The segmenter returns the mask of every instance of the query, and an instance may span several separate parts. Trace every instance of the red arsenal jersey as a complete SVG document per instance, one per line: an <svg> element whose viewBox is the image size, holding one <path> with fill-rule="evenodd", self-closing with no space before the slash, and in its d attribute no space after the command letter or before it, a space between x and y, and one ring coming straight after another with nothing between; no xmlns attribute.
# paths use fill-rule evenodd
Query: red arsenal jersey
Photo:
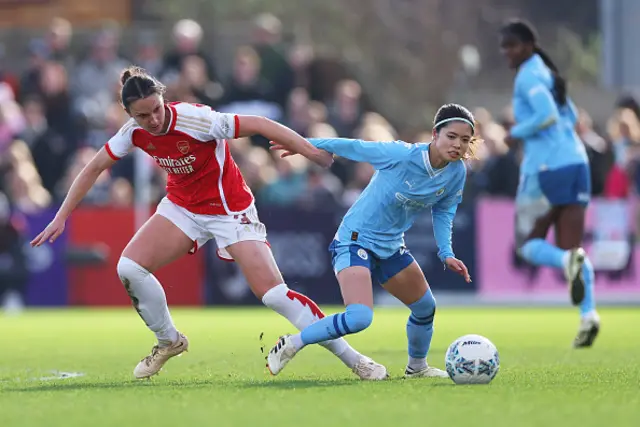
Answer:
<svg viewBox="0 0 640 427"><path fill-rule="evenodd" d="M168 199L195 214L218 215L228 215L240 212L248 208L253 201L253 196L230 153L227 139L238 138L239 122L237 115L217 113L207 106L179 102L167 104L170 124L166 134L154 135L141 128L132 117L104 147L108 154L115 160L120 159L135 147L140 148L155 160L156 164L164 169L168 174L166 190Z"/></svg>

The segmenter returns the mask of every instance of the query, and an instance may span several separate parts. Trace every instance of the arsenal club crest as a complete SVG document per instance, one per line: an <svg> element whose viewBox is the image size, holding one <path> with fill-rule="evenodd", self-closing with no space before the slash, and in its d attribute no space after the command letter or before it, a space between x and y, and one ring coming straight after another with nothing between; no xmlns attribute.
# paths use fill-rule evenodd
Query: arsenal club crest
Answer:
<svg viewBox="0 0 640 427"><path fill-rule="evenodd" d="M188 153L190 149L190 145L188 141L183 141L185 140L177 142L177 146L178 150L183 154L187 154Z"/></svg>

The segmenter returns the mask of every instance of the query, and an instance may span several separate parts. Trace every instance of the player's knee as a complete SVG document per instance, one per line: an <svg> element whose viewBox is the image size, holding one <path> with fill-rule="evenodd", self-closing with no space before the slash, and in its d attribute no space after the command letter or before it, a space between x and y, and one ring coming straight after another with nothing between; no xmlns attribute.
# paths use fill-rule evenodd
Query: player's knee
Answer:
<svg viewBox="0 0 640 427"><path fill-rule="evenodd" d="M134 281L142 281L150 273L140 265L134 261L129 258L122 256L119 260L117 267L117 273L122 283L126 285Z"/></svg>
<svg viewBox="0 0 640 427"><path fill-rule="evenodd" d="M345 325L339 325L345 327L346 331L350 333L355 333L363 330L370 326L373 320L373 310L368 306L361 304L352 304L348 305L344 316Z"/></svg>
<svg viewBox="0 0 640 427"><path fill-rule="evenodd" d="M430 289L427 289L427 292L417 301L413 303L408 305L408 306L411 311L411 317L414 323L425 324L432 323L435 315L436 305L436 301Z"/></svg>

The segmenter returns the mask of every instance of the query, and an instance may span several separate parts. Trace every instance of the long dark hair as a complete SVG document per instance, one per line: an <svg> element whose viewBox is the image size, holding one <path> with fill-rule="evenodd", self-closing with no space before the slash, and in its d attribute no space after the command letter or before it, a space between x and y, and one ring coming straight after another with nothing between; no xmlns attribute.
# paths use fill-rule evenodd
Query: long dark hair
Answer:
<svg viewBox="0 0 640 427"><path fill-rule="evenodd" d="M556 101L561 107L567 104L567 82L565 78L561 76L560 72L555 64L544 50L539 45L537 32L531 24L523 20L516 19L510 21L502 27L501 32L504 35L512 35L516 37L523 43L531 43L533 46L533 52L539 55L545 64L550 70L554 76L553 94Z"/></svg>
<svg viewBox="0 0 640 427"><path fill-rule="evenodd" d="M130 66L124 70L121 74L120 80L122 85L121 94L121 102L128 112L131 103L137 100L145 98L154 94L162 95L166 92L166 87L142 68L135 66Z"/></svg>

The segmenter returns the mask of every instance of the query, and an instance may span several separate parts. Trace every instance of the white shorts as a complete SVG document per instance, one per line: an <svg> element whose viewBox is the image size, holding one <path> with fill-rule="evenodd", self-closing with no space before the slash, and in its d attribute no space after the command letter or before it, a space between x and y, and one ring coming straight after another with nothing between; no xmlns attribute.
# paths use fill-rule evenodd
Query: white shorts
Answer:
<svg viewBox="0 0 640 427"><path fill-rule="evenodd" d="M225 248L235 243L243 241L257 241L266 242L266 227L260 221L254 204L241 213L229 215L209 215L195 214L177 205L165 197L161 201L158 206L156 212L169 220L188 236L195 244L189 253L193 254L209 240L214 239L218 247L217 253L220 258L227 261L234 261Z"/></svg>

